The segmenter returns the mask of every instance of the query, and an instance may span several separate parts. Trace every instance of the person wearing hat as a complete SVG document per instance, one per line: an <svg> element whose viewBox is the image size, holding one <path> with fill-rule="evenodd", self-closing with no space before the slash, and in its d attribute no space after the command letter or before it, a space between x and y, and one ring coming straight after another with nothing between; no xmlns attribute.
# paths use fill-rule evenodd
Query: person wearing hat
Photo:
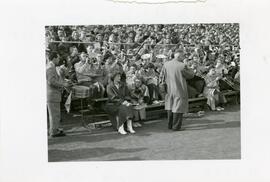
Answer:
<svg viewBox="0 0 270 182"><path fill-rule="evenodd" d="M165 63L164 64L163 69L162 69L160 78L163 78L162 82L166 83L165 107L165 110L167 110L168 124L168 129L172 129L174 131L180 131L182 126L183 114L188 112L188 93L186 79L190 79L194 76L194 72L188 68L187 67L183 62L184 58L185 58L184 51L183 49L178 49L174 54L174 59Z"/></svg>
<svg viewBox="0 0 270 182"><path fill-rule="evenodd" d="M144 74L142 75L144 79L144 81L147 86L149 90L150 100L149 99L149 104L157 104L159 99L159 95L158 80L158 75L156 71L155 72L155 68L154 64L150 63L149 63L145 65L145 70L146 70Z"/></svg>
<svg viewBox="0 0 270 182"><path fill-rule="evenodd" d="M110 77L111 81L107 87L107 92L108 100L104 108L104 109L108 114L113 126L120 134L124 135L128 134L127 133L124 128L124 124L128 125L127 126L127 132L128 130L132 134L136 132L133 130L132 121L134 117L132 105L132 99L131 99L129 90L126 85L121 80L121 73L116 70L116 71L112 72Z"/></svg>

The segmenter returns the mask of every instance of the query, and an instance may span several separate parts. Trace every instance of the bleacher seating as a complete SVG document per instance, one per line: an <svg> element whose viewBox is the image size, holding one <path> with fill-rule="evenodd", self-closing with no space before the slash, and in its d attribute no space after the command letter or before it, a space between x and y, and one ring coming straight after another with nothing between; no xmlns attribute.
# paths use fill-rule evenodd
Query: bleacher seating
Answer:
<svg viewBox="0 0 270 182"><path fill-rule="evenodd" d="M80 110L79 111L79 112L82 117L82 123L83 125L87 125L87 123L91 123L93 126L98 125L105 124L109 122L107 114L104 112L103 108L106 103L108 99L109 98L101 98L97 99L93 99L91 103L91 107L90 108L85 104L84 108ZM164 102L161 102L161 103L149 105L146 108L146 116L147 120L155 119L166 116L166 112L164 109ZM207 103L206 105L207 99L204 97L200 97L196 98L190 98L189 101L189 111L192 112L196 112L201 111L206 109ZM223 93L227 100L227 101L235 104L239 104L240 102L240 92L238 91L226 91ZM76 99L73 103L74 104L73 109L78 109L80 105L76 106Z"/></svg>

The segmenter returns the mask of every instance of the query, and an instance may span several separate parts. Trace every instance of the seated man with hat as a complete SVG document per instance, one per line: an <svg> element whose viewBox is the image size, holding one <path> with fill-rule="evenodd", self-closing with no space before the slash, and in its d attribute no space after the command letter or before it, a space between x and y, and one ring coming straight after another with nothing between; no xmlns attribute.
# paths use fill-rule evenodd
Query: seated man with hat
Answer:
<svg viewBox="0 0 270 182"><path fill-rule="evenodd" d="M152 63L148 63L145 67L146 68L146 72L142 75L147 86L149 90L150 99L149 102L150 104L154 103L154 104L158 103L159 96L158 79L158 75L155 70L154 68L155 68L153 64Z"/></svg>

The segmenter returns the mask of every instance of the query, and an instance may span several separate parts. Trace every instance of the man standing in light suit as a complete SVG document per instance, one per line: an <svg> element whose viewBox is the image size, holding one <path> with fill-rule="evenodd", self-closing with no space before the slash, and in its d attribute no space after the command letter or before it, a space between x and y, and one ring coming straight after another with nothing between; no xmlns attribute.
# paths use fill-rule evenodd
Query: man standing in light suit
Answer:
<svg viewBox="0 0 270 182"><path fill-rule="evenodd" d="M62 91L64 87L67 88L70 84L62 79L57 73L56 69L56 65L57 67L59 63L59 55L55 52L50 52L48 58L49 58L49 62L47 65L46 71L47 87L47 106L49 114L49 126L50 124L49 131L49 136L52 137L56 137L65 136L65 133L59 129L60 122L61 116L60 106L61 98Z"/></svg>

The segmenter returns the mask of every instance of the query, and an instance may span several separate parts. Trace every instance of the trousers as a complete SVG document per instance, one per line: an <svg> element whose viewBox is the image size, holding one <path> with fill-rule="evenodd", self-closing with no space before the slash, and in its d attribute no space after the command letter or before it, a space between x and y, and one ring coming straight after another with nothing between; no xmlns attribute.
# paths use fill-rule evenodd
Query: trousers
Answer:
<svg viewBox="0 0 270 182"><path fill-rule="evenodd" d="M145 108L140 108L142 109L136 109L132 110L134 111L134 121L145 120L146 118L146 112Z"/></svg>
<svg viewBox="0 0 270 182"><path fill-rule="evenodd" d="M47 106L49 115L49 134L50 136L55 134L57 133L57 129L59 128L61 116L60 106L60 102L47 102Z"/></svg>
<svg viewBox="0 0 270 182"><path fill-rule="evenodd" d="M168 129L179 130L180 130L182 126L183 114L184 113L174 113L170 110L167 111L168 123Z"/></svg>

